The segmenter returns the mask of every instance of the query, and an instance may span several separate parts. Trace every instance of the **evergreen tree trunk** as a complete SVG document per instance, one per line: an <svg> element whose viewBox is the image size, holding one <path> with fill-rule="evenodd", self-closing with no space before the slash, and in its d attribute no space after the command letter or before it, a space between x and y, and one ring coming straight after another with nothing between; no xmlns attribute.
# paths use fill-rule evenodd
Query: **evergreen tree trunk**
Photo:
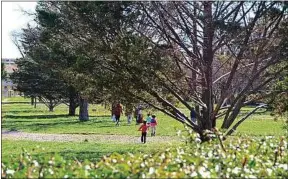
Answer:
<svg viewBox="0 0 288 179"><path fill-rule="evenodd" d="M34 97L31 97L31 104L33 107L34 103Z"/></svg>
<svg viewBox="0 0 288 179"><path fill-rule="evenodd" d="M76 109L77 107L73 99L72 102L70 99L69 106L69 114L67 115L71 116L75 116Z"/></svg>
<svg viewBox="0 0 288 179"><path fill-rule="evenodd" d="M88 104L87 100L82 98L83 97L80 97L79 106L80 110L79 108L79 120L82 121L88 121L89 119L88 108Z"/></svg>
<svg viewBox="0 0 288 179"><path fill-rule="evenodd" d="M53 102L54 101L50 100L49 105L49 111L52 112L53 112L54 106L53 107Z"/></svg>
<svg viewBox="0 0 288 179"><path fill-rule="evenodd" d="M36 108L37 98L38 97L34 97L34 108Z"/></svg>
<svg viewBox="0 0 288 179"><path fill-rule="evenodd" d="M75 116L76 108L78 107L75 101L75 100L77 97L77 95L75 89L73 87L69 87L69 114L67 115L71 116Z"/></svg>

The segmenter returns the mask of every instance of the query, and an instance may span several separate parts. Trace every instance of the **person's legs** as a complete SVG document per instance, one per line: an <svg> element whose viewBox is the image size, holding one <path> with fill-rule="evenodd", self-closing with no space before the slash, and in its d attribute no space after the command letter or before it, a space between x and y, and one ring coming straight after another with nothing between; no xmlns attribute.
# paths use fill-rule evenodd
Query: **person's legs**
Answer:
<svg viewBox="0 0 288 179"><path fill-rule="evenodd" d="M144 143L146 143L146 140L147 132L144 132L143 135L144 136L143 139Z"/></svg>
<svg viewBox="0 0 288 179"><path fill-rule="evenodd" d="M127 118L128 122L128 124L130 124L132 120L132 114L128 114Z"/></svg>
<svg viewBox="0 0 288 179"><path fill-rule="evenodd" d="M141 138L141 142L145 141L144 140L144 133L142 132Z"/></svg>
<svg viewBox="0 0 288 179"><path fill-rule="evenodd" d="M151 136L153 136L155 132L155 126L151 126Z"/></svg>
<svg viewBox="0 0 288 179"><path fill-rule="evenodd" d="M137 113L136 124L136 125L139 124L140 115L138 114Z"/></svg>
<svg viewBox="0 0 288 179"><path fill-rule="evenodd" d="M116 121L116 127L118 125L119 127L120 115L115 115Z"/></svg>

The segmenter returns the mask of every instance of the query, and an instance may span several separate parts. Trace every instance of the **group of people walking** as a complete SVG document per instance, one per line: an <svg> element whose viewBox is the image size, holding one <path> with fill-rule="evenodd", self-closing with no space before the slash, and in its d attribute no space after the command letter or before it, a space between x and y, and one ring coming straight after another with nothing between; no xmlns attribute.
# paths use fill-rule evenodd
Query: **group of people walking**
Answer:
<svg viewBox="0 0 288 179"><path fill-rule="evenodd" d="M144 119L143 114L142 107L140 106L135 110L135 114L134 115L136 119L136 125L141 124L142 124L138 130L139 131L141 131L141 141L142 143L146 143L146 139L147 133L150 127L151 131L151 136L155 136L156 134L156 127L158 123L157 122L156 115L148 113L146 119ZM119 126L120 124L120 118L122 113L123 115L123 109L121 104L119 103L112 105L112 120L116 122L116 126ZM125 114L127 117L127 123L130 124L131 124L132 121L133 107L128 105L125 110Z"/></svg>

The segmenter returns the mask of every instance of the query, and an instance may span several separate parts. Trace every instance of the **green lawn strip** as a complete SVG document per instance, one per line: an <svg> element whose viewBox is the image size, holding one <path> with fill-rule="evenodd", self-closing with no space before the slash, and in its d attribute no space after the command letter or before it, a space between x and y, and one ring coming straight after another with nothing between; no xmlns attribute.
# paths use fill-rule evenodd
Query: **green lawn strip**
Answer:
<svg viewBox="0 0 288 179"><path fill-rule="evenodd" d="M282 118L276 121L274 119L272 116L264 114L254 115L249 118L248 118L237 128L235 133L239 134L243 134L256 136L260 136L271 135L280 136L285 135L285 132L284 127L285 123L284 118ZM217 127L220 128L223 121L223 119L221 119L217 121ZM240 116L234 121L234 125L241 117Z"/></svg>
<svg viewBox="0 0 288 179"><path fill-rule="evenodd" d="M2 140L2 162L8 160L9 156L14 155L12 156L18 157L21 153L23 148L30 152L34 149L41 148L45 148L46 154L56 152L68 159L74 159L75 156L79 160L83 161L85 159L92 161L96 161L104 155L108 155L114 152L122 154L129 152L132 153L140 153L138 152L147 153L151 153L156 152L160 150L164 150L169 147L175 146L181 142L176 142L170 143L172 142L160 143L151 143L141 144L143 143L135 144L118 144L90 142L50 142L22 141Z"/></svg>
<svg viewBox="0 0 288 179"><path fill-rule="evenodd" d="M115 124L112 122L109 109L105 109L103 105L90 105L89 107L90 121L84 122L80 122L77 115L72 117L67 116L68 108L66 105L62 104L56 107L54 112L49 112L47 108L44 104L40 104L35 108L28 104L11 104L9 105L2 105L2 129L6 130L42 133L54 133L93 134L118 134L135 136L139 135L138 129L140 125L135 125L135 120L134 118L131 125L127 125L126 116L121 116L121 127L115 127ZM261 112L252 115L237 128L237 133L252 135L283 135L286 130L283 130L284 118L274 121L274 117L267 112ZM154 112L157 116L159 124L157 128L157 134L161 136L174 136L179 129L183 130L183 124L180 123L166 115L160 112ZM248 106L243 108L242 112L235 121L234 124L253 108ZM220 129L223 119L219 119L216 126ZM144 111L145 116L148 111ZM186 110L186 114L190 112ZM79 109L77 109L77 114Z"/></svg>
<svg viewBox="0 0 288 179"><path fill-rule="evenodd" d="M78 116L72 116L74 117L67 116L67 107L62 105L58 108L55 108L55 112L46 112L41 109L46 108L42 105L36 108L36 109L29 105L26 105L26 109L21 105L17 105L21 108L17 108L12 105L8 105L12 108L4 108L3 112L4 120L2 120L2 129L15 131L15 130L28 132L47 133L63 133L86 134L115 134L132 135L136 136L139 135L138 129L140 126L135 124L135 118L129 126L127 122L125 115L120 118L121 122L120 127L115 127L115 123L113 123L110 116L106 110L106 116L105 114L104 107L99 105L96 107L103 112L91 111L90 115L90 120L86 122L81 122L78 120ZM156 131L158 135L171 136L175 135L178 129L183 129L183 125L180 123L160 113L157 115L159 124ZM15 114L15 110L20 112L16 113ZM21 110L26 110L22 113ZM103 107L103 110L100 108Z"/></svg>

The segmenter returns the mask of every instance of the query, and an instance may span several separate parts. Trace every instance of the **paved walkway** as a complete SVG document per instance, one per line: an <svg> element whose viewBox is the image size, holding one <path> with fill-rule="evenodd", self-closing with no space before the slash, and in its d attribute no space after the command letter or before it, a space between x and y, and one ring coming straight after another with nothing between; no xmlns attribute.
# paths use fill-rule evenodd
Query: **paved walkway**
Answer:
<svg viewBox="0 0 288 179"><path fill-rule="evenodd" d="M68 142L84 142L87 138L88 142L94 141L92 142L118 143L140 143L140 136L116 135L105 135L91 134L87 135L75 134L53 134L33 133L29 133L17 131L2 131L2 141L3 139L14 140L21 140L42 141L47 141ZM165 143L179 140L180 139L176 137L162 136L157 136L153 137L147 136L147 142L158 143Z"/></svg>

